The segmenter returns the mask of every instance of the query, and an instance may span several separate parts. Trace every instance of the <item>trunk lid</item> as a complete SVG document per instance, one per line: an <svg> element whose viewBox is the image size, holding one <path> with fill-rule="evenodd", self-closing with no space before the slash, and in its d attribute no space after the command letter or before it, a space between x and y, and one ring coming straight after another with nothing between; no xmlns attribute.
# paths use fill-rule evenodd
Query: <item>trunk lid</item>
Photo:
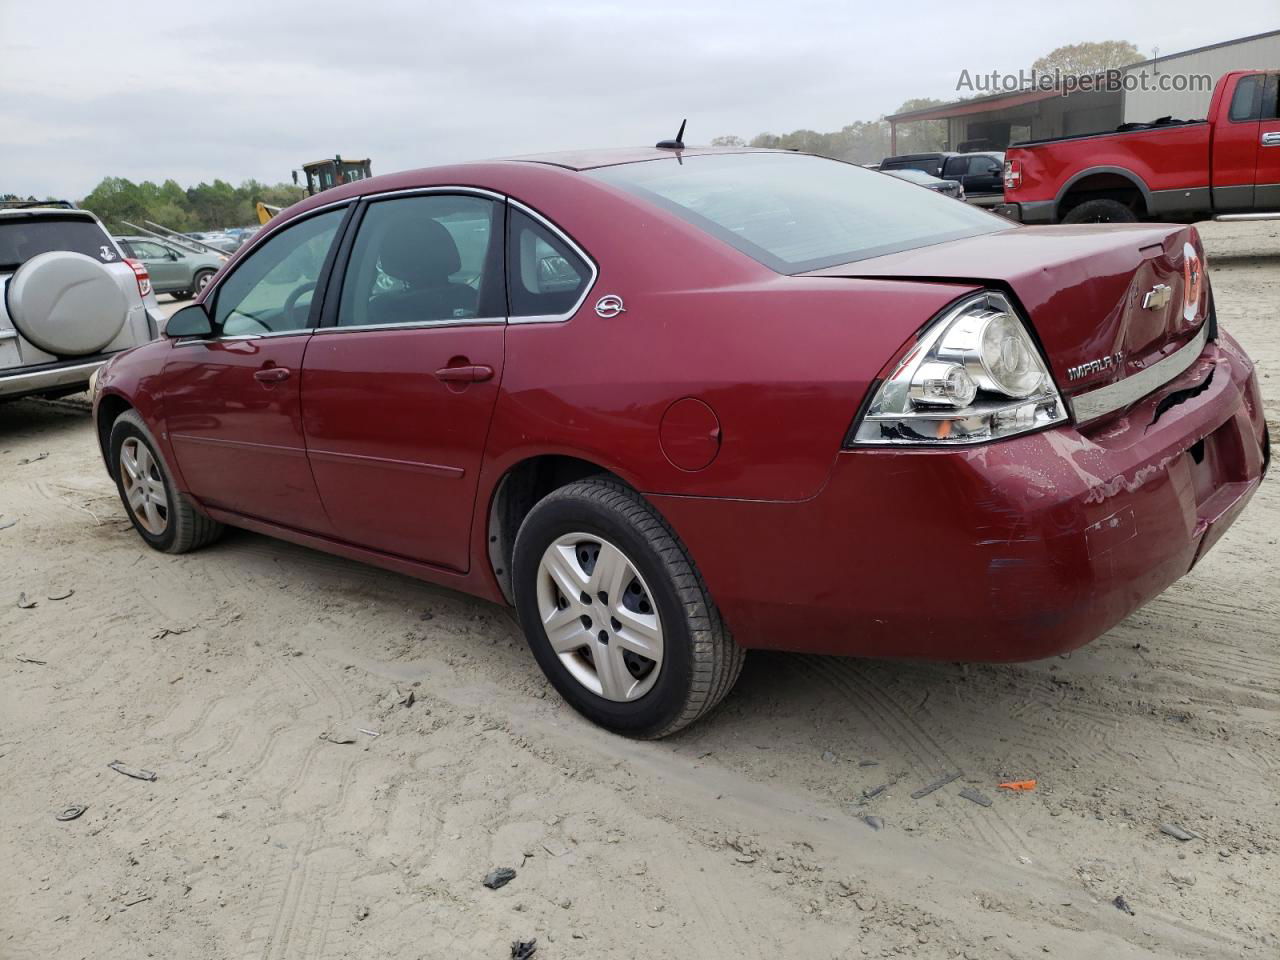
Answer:
<svg viewBox="0 0 1280 960"><path fill-rule="evenodd" d="M1008 288L1023 307L1045 351L1055 381L1065 396L1075 396L1124 379L1156 364L1195 338L1205 320L1203 307L1191 321L1183 318L1184 246L1190 243L1204 263L1197 234L1182 224L1058 226L1014 229L815 271L809 275L903 279L989 285Z"/></svg>

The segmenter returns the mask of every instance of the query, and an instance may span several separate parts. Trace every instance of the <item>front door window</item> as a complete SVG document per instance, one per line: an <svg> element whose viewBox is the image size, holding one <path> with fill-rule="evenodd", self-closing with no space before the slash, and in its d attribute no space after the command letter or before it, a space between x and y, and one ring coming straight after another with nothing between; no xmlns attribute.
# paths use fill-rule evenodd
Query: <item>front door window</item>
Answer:
<svg viewBox="0 0 1280 960"><path fill-rule="evenodd" d="M309 326L312 297L330 247L346 212L345 208L332 210L307 219L278 233L252 252L220 286L216 295L213 311L215 330L223 336L276 334L300 330Z"/></svg>

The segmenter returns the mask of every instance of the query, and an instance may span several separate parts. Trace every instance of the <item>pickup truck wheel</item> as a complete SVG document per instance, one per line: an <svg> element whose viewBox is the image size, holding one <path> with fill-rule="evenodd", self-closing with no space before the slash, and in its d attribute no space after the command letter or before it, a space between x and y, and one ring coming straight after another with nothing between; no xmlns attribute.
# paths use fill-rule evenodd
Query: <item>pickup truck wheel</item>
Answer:
<svg viewBox="0 0 1280 960"><path fill-rule="evenodd" d="M737 679L745 655L725 628L706 587L674 532L638 493L617 480L595 476L555 490L533 507L517 533L514 551L513 580L517 612L531 650L549 680L569 704L593 722L623 735L657 739L685 727L718 705Z"/></svg>
<svg viewBox="0 0 1280 960"><path fill-rule="evenodd" d="M122 502L134 527L148 545L159 551L177 554L197 549L217 539L223 531L223 525L198 512L176 487L151 433L136 412L129 410L121 414L112 425L108 446L111 472L115 479Z"/></svg>
<svg viewBox="0 0 1280 960"><path fill-rule="evenodd" d="M1107 199L1095 199L1081 203L1070 210L1062 219L1063 224L1097 223L1126 223L1137 222L1138 217L1130 208L1115 200Z"/></svg>

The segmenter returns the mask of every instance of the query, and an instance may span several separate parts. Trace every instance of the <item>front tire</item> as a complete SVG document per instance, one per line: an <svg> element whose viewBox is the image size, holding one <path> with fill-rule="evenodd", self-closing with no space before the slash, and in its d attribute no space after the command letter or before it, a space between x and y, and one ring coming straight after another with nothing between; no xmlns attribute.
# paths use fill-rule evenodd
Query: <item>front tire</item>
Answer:
<svg viewBox="0 0 1280 960"><path fill-rule="evenodd" d="M192 292L196 295L202 293L209 283L215 272L212 270L202 270L195 274L193 280L193 288Z"/></svg>
<svg viewBox="0 0 1280 960"><path fill-rule="evenodd" d="M198 512L178 489L153 437L140 416L132 409L121 414L113 424L109 439L110 465L122 502L135 529L149 546L162 552L178 554L197 549L217 539L223 531L223 525Z"/></svg>
<svg viewBox="0 0 1280 960"><path fill-rule="evenodd" d="M532 508L517 534L512 567L516 606L529 646L545 674L567 702L590 720L617 733L640 738L658 738L674 733L712 710L731 689L740 672L745 652L732 640L703 581L674 532L637 492L612 478L596 477L572 483L551 493Z"/></svg>
<svg viewBox="0 0 1280 960"><path fill-rule="evenodd" d="M1116 200L1106 199L1095 199L1081 203L1069 211L1061 220L1065 224L1098 223L1132 223L1138 221L1138 216L1132 209Z"/></svg>

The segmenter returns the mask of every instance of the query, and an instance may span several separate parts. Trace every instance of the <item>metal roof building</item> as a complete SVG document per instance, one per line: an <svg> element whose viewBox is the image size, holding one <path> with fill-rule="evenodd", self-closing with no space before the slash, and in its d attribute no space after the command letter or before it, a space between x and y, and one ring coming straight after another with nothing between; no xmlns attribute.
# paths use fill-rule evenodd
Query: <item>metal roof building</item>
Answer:
<svg viewBox="0 0 1280 960"><path fill-rule="evenodd" d="M931 120L947 121L946 149L1000 149L1019 141L1112 130L1122 123L1150 121L1162 116L1193 119L1205 116L1214 84L1227 71L1238 69L1280 69L1280 29L1139 62L1117 70L1107 88L1065 93L1060 89L1024 89L972 98L886 117L891 126L891 152L896 153L897 128L902 124Z"/></svg>

